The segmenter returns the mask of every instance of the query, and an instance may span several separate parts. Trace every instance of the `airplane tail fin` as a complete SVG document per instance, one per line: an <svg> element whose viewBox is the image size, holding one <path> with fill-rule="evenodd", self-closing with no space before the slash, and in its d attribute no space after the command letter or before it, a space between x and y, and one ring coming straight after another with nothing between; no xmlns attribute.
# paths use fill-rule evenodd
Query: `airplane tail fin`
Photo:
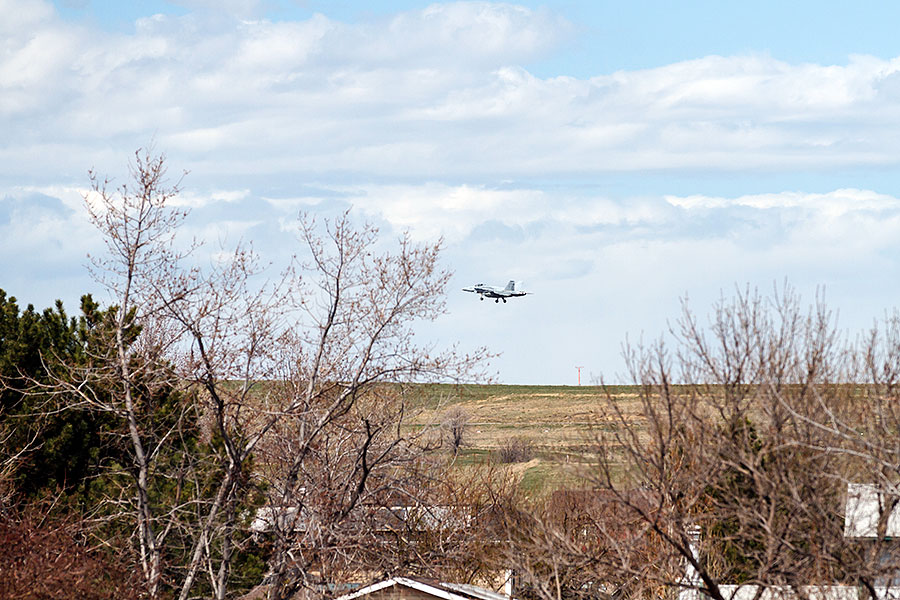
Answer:
<svg viewBox="0 0 900 600"><path fill-rule="evenodd" d="M514 280L510 280L506 286L505 290L508 291L515 291L515 287L516 283Z"/></svg>

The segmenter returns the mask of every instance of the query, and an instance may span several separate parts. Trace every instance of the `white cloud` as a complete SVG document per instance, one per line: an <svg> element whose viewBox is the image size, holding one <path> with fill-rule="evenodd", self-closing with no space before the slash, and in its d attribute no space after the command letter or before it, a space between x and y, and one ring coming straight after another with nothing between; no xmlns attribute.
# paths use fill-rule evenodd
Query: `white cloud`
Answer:
<svg viewBox="0 0 900 600"><path fill-rule="evenodd" d="M63 20L42 0L0 0L0 248L6 285L37 286L28 273L81 272L84 254L98 242L82 215L82 196L88 168L120 174L133 150L154 140L174 171L189 170L179 202L194 209L187 231L215 245L220 237L254 238L273 263L290 248L294 216L300 208L327 214L354 204L356 211L391 230L409 229L417 239L446 238L448 259L464 279L524 279L538 295L523 307L535 306L560 323L543 323L541 347L552 347L554 327L575 338L586 327L610 339L614 355L624 327L655 330L662 304L688 289L702 293L729 287L735 280L767 283L787 276L799 283L826 283L853 302L856 291L896 273L900 256L900 199L880 192L893 188L852 179L864 166L869 175L900 160L900 58L849 57L846 64L792 64L764 54L712 56L636 71L597 73L594 77L538 77L529 65L551 55L575 28L550 11L489 2L441 3L354 24L317 14L305 20L271 22L260 18L257 0L230 0L223 15L207 0L184 0L187 16L153 15L136 21L133 33L108 32ZM838 190L809 194L804 185L770 185L771 193L746 195L720 183L733 173L761 190L768 176L803 169L802 182L843 169L851 174L838 183L815 183ZM487 313L464 313L498 337L515 326L512 309L502 317ZM865 300L871 306L898 292L888 284ZM703 186L703 176L722 173L718 182L730 195ZM508 368L543 372L534 362ZM591 315L580 330L571 315Z"/></svg>
<svg viewBox="0 0 900 600"><path fill-rule="evenodd" d="M702 213L706 218L713 219L717 212L722 215L719 235L741 241L744 247L757 248L756 253L775 252L781 262L812 267L830 265L836 266L874 259L882 252L896 248L900 239L900 199L868 190L840 189L826 193L791 192L749 195L730 198L699 196L679 197L667 195L666 202L689 213Z"/></svg>
<svg viewBox="0 0 900 600"><path fill-rule="evenodd" d="M97 196L87 187L58 185L30 186L19 186L8 191L9 196L18 197L25 195L37 194L56 199L62 204L73 211L81 211L84 207L85 198L93 199Z"/></svg>
<svg viewBox="0 0 900 600"><path fill-rule="evenodd" d="M508 352L497 364L505 381L534 382L565 381L573 359L607 375L616 369L619 344L626 334L657 334L678 309L677 298L688 292L701 313L718 294L746 281L766 289L786 278L808 295L824 284L848 327L863 326L895 295L891 286L873 286L900 267L900 198L867 190L841 189L825 193L783 192L737 196L667 196L617 199L581 194L566 195L539 189L506 189L433 183L421 185L378 185L311 189L304 195L254 201L254 193L243 190L190 192L181 201L194 208L182 233L185 240L196 239L206 243L193 259L203 262L216 259L221 251L240 240L253 243L276 273L299 248L295 239L297 209L330 215L352 203L356 214L381 224L387 237L408 227L419 240L445 235L445 261L457 271L449 300L451 316L428 330L439 339L460 339L460 322L479 331L481 341L507 339L513 329L542 350L533 352L497 343ZM4 266L3 288L42 305L61 295L71 308L80 293L93 288L83 268L86 252L100 252L100 240L85 220L79 188L49 187L4 190L0 202L0 255L23 257ZM502 283L511 278L523 281L535 295L498 313L456 290L479 280ZM71 282L47 287L45 281Z"/></svg>
<svg viewBox="0 0 900 600"><path fill-rule="evenodd" d="M387 23L388 36L382 36L378 31L368 30L366 34L376 41L373 45L380 49L382 58L390 57L408 63L426 58L430 61L456 61L486 65L526 60L560 41L560 37L572 31L570 24L546 11L535 11L511 4L484 2L454 2L440 4L436 3L420 11L401 13ZM457 51L451 54L445 52L451 48Z"/></svg>
<svg viewBox="0 0 900 600"><path fill-rule="evenodd" d="M473 228L487 220L496 220L511 224L522 225L545 216L546 199L540 191L532 190L517 191L495 190L465 185L451 186L433 183L420 186L375 186L349 193L345 200L366 213L381 217L399 229L409 229L417 239L432 239L442 236L449 241L458 242L470 234Z"/></svg>
<svg viewBox="0 0 900 600"><path fill-rule="evenodd" d="M243 190L222 190L212 191L201 194L191 190L184 190L172 199L171 205L192 208L198 208L207 206L211 204L224 203L236 203L247 199L250 195L250 190L245 189Z"/></svg>
<svg viewBox="0 0 900 600"><path fill-rule="evenodd" d="M283 177L292 172L334 180L347 174L427 179L533 177L648 169L829 168L842 165L895 164L900 153L900 140L890 132L900 125L900 94L895 92L900 60L857 56L844 65L789 64L765 55L714 56L643 70L600 74L589 79L533 76L523 65L545 54L570 32L571 26L552 13L493 3L444 3L371 22L349 25L319 14L302 21L270 22L215 18L203 10L180 17L158 15L139 20L133 34L108 34L61 22L45 3L28 0L0 55L0 123L8 134L0 149L11 161L1 173L30 173L48 169L29 149L50 139L77 150L57 157L68 171L94 162L100 146L126 153L153 137L202 179L257 173ZM235 8L251 10L253 2Z"/></svg>
<svg viewBox="0 0 900 600"><path fill-rule="evenodd" d="M88 278L84 266L87 262L87 254L100 252L102 246L86 216L79 191L65 188L40 190L19 188L0 191L0 254L3 258L0 270L0 286L10 293L18 295L26 301L49 305L56 297L65 297L70 308L77 302L78 296L89 289L84 285ZM38 290L47 294L40 298Z"/></svg>
<svg viewBox="0 0 900 600"><path fill-rule="evenodd" d="M460 323L506 353L496 363L506 381L541 383L551 371L559 381L567 381L573 364L585 364L611 381L620 369L619 346L626 335L654 337L666 330L668 319L678 316L678 297L689 295L702 323L709 307L721 294L730 295L736 285L758 286L764 293L787 280L809 300L823 286L830 306L840 311L840 325L854 332L869 326L883 309L896 304L897 289L892 274L900 270L900 199L865 190L837 190L823 194L791 192L731 197L669 197L643 200L650 209L643 218L628 212L629 201L608 202L614 206L622 203L621 217L604 226L581 228L571 221L543 220L523 238L470 238L447 249L459 272L459 287L482 279L499 284L509 278L524 279L535 294L514 308L492 309L459 294L449 296L452 317L440 334L448 338L458 334ZM527 336L524 349L516 343L506 343L509 331L519 327ZM582 198L581 206L589 210L604 203Z"/></svg>
<svg viewBox="0 0 900 600"><path fill-rule="evenodd" d="M888 210L897 211L900 207L900 201L891 196L867 190L851 189L841 189L826 193L787 192L739 196L733 199L700 195L681 197L670 195L665 196L666 201L675 206L686 209L703 208L725 208L731 206L744 206L761 209L798 207L828 213L834 216L840 216L849 212L856 212L862 210Z"/></svg>
<svg viewBox="0 0 900 600"><path fill-rule="evenodd" d="M642 224L661 224L672 209L660 200L631 199L624 201L615 201L609 198L569 194L551 194L537 188L516 188L508 189L478 185L451 185L432 182L419 185L406 184L388 185L335 186L328 188L329 194L366 215L387 222L396 230L409 230L415 239L428 240L440 237L451 243L463 242L486 223L521 230L549 223L582 228ZM273 206L299 208L327 202L327 196L322 195L284 200L268 200Z"/></svg>
<svg viewBox="0 0 900 600"><path fill-rule="evenodd" d="M168 0L173 4L179 5L189 9L195 10L199 9L217 11L222 11L241 18L254 16L258 12L261 3L260 0Z"/></svg>
<svg viewBox="0 0 900 600"><path fill-rule="evenodd" d="M28 28L43 24L53 20L55 16L55 10L50 2L43 0L30 0L26 2L19 0L0 0L0 10L4 15L4 19L0 21L0 31L5 35L22 34L28 31Z"/></svg>

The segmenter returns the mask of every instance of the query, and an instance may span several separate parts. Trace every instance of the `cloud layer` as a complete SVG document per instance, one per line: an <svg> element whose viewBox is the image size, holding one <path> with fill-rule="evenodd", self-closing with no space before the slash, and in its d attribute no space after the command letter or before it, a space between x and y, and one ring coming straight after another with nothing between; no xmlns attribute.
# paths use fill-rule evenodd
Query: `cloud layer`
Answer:
<svg viewBox="0 0 900 600"><path fill-rule="evenodd" d="M599 74L588 79L535 77L523 66L551 52L573 29L561 16L511 5L476 2L441 4L362 24L346 24L318 14L304 21L241 20L206 10L181 16L156 15L137 20L133 34L111 34L61 20L49 4L28 0L6 6L0 67L0 119L7 133L1 148L5 174L38 171L47 166L47 153L71 170L83 167L85 155L105 162L111 155L99 148L129 148L150 138L206 176L298 173L320 177L497 178L547 176L650 169L832 168L836 165L896 164L900 142L891 132L900 117L900 60L852 56L846 65L788 64L766 55L711 56L640 71Z"/></svg>
<svg viewBox="0 0 900 600"><path fill-rule="evenodd" d="M208 242L202 257L239 240L250 241L276 269L298 250L295 221L298 208L328 215L352 205L357 217L385 225L386 234L405 228L421 241L445 234L445 259L457 273L450 290L449 314L424 331L443 341L461 340L471 345L486 343L504 354L494 363L502 380L524 383L567 382L571 365L586 363L594 374L614 378L620 367L619 344L628 335L658 335L678 309L678 297L688 294L701 312L722 293L749 282L766 290L787 279L810 298L823 286L834 305L841 308L844 327L862 329L895 301L897 258L900 254L900 198L863 190L843 189L825 193L786 192L734 197L668 196L621 200L590 196L559 198L539 189L489 189L482 186L423 185L342 188L289 201L267 202L241 192L219 192L204 198L191 193L181 199L194 209L183 234ZM14 292L24 290L45 304L68 289L76 294L92 288L83 271L85 253L102 250L77 206L79 190L31 188L0 200L0 255L23 257L5 265L3 286ZM521 280L534 295L505 306L480 303L457 289L481 281L503 284L509 278ZM78 297L65 297L70 307Z"/></svg>
<svg viewBox="0 0 900 600"><path fill-rule="evenodd" d="M530 66L560 51L579 28L558 13L493 2L446 2L350 24L320 13L303 20L260 19L260 2L230 2L224 11L203 0L182 1L187 15L145 15L126 33L64 19L44 0L0 0L0 218L1 287L42 304L62 295L70 303L91 286L84 273L85 254L100 249L80 207L88 167L124 178L126 157L149 142L168 155L173 172L189 170L179 202L193 209L188 232L210 242L250 240L276 265L294 250L293 223L299 209L330 214L353 205L355 215L378 222L391 235L407 228L420 241L442 237L459 285L522 279L536 295L496 311L464 294L450 295L450 314L427 330L443 340L465 339L506 353L496 364L504 381L560 383L574 378L573 364L587 365L594 374L615 372L619 343L627 332L659 332L685 292L701 303L743 281L766 286L787 278L809 294L823 284L843 310L848 326L865 325L900 293L894 281L900 254L900 189L893 174L900 150L900 57L849 56L843 64L788 63L763 52L728 56L709 55L641 70L596 73L589 77L536 76ZM881 172L882 187L866 183Z"/></svg>

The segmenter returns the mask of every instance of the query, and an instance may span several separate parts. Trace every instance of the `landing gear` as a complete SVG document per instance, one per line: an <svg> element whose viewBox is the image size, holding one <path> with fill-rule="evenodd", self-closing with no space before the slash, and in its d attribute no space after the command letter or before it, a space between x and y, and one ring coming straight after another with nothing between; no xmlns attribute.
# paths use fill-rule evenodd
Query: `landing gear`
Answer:
<svg viewBox="0 0 900 600"><path fill-rule="evenodd" d="M502 299L503 303L507 303L507 300L504 298Z"/></svg>
<svg viewBox="0 0 900 600"><path fill-rule="evenodd" d="M482 296L479 297L480 301L483 301L484 299L484 297Z"/></svg>
<svg viewBox="0 0 900 600"><path fill-rule="evenodd" d="M495 303L499 303L499 299L495 299Z"/></svg>

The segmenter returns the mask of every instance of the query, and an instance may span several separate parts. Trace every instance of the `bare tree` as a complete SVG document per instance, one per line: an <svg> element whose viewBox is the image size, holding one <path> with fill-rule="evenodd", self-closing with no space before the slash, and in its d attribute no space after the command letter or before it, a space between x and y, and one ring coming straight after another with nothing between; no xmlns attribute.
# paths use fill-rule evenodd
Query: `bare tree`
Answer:
<svg viewBox="0 0 900 600"><path fill-rule="evenodd" d="M636 597L659 597L662 587L655 581L636 576L634 569L622 566L658 564L664 557L659 539L645 522L610 496L592 489L558 490L546 497L526 498L518 489L501 486L495 500L494 536L499 544L499 556L494 558L495 571L507 570L514 596L547 600Z"/></svg>
<svg viewBox="0 0 900 600"><path fill-rule="evenodd" d="M160 591L165 541L172 529L179 507L158 507L152 500L154 465L165 443L176 435L185 415L184 410L160 430L157 424L143 417L147 404L158 391L177 387L172 370L161 358L167 351L166 346L153 348L135 343L146 326L161 319L173 298L161 296L157 291L160 280L181 286L181 295L190 291L190 279L177 271L182 255L175 251L173 235L186 213L171 208L168 203L178 192L178 184L167 183L164 157L138 151L131 166L131 182L110 191L108 180L100 179L91 171L92 192L84 198L91 221L101 234L107 249L107 255L92 259L94 277L109 290L114 306L111 323L94 331L99 338L88 349L91 355L85 364L72 365L66 376L54 378L51 385L41 387L75 398L69 408L85 408L113 413L122 419L129 442L131 464L125 467L131 478L134 522L142 574L151 598ZM176 340L168 339L161 342L171 344Z"/></svg>
<svg viewBox="0 0 900 600"><path fill-rule="evenodd" d="M30 600L80 598L88 600L103 600L139 598L141 587L127 560L104 547L91 545L90 524L69 515L64 517L54 513L52 504L42 502L28 506L7 509L0 521L0 597Z"/></svg>
<svg viewBox="0 0 900 600"><path fill-rule="evenodd" d="M874 482L893 499L898 479L892 374L897 370L896 338L891 321L886 334L875 331L862 347L839 333L833 313L819 300L806 312L797 295L788 289L767 299L748 289L716 304L708 328L700 324L685 302L681 319L671 328L671 346L662 340L649 346L626 346L626 357L633 377L639 385L640 420L626 413L612 395L607 396L602 431L598 437L598 467L591 477L593 485L624 508L661 542L662 552L652 564L635 559L638 546L618 540L622 571L673 590L698 592L719 600L728 599L737 585L761 592L806 598L815 586L859 585L875 598L877 587L894 578L900 563L882 528L866 542L846 536L844 518L847 482ZM889 510L880 517L886 528Z"/></svg>
<svg viewBox="0 0 900 600"><path fill-rule="evenodd" d="M441 426L447 441L454 454L458 453L466 439L470 423L471 417L467 411L459 406L454 406L445 411L441 422Z"/></svg>
<svg viewBox="0 0 900 600"><path fill-rule="evenodd" d="M124 496L108 499L134 518L134 535L148 596L157 598L164 586L175 589L182 600L191 596L199 579L205 578L212 597L228 596L233 559L247 535L248 514L266 489L270 507L295 507L296 520L314 510L320 525L315 532L279 521L270 562L270 596L282 597L306 582L310 560L297 560L298 548L321 564L322 548L336 548L352 538L357 509L401 492L427 449L429 436L403 428L410 382L472 377L485 353L462 357L453 351L435 353L414 343L414 323L441 315L448 273L439 268L440 243L421 247L402 236L396 251L383 251L375 228L353 226L348 213L323 225L301 217L300 237L309 254L271 282L264 278L255 253L245 246L223 254L206 269L185 265L196 244L179 251L175 234L187 213L171 206L179 184L167 184L164 157L139 151L132 166L132 182L110 192L107 182L92 175L93 190L85 199L91 219L107 244L107 255L93 260L95 277L109 289L114 305L86 364L76 366L41 389L76 398L68 408L107 411L120 417L129 442L128 487ZM165 399L165 414L152 412L160 397Z"/></svg>
<svg viewBox="0 0 900 600"><path fill-rule="evenodd" d="M292 294L302 315L290 346L297 350L285 390L290 403L270 445L280 460L269 460L273 506L292 509L291 518L274 522L275 548L271 562L270 598L285 598L300 586L314 583L309 577L311 567L320 563L325 549L339 552L367 521L364 513L391 500L416 498L405 485L404 471L417 463L428 449L428 438L403 426L410 382L470 377L484 355L459 356L454 352L435 353L414 344L413 324L420 319L433 319L443 312L442 295L450 274L438 268L439 244L419 247L403 236L397 252L376 252L377 230L371 227L353 228L347 214L324 225L324 235L320 234L315 221L301 219L300 234L308 250L308 260L296 269L309 275Z"/></svg>
<svg viewBox="0 0 900 600"><path fill-rule="evenodd" d="M206 567L215 597L225 597L239 509L248 481L259 480L269 492L268 503L277 510L290 508L291 519L275 519L271 531L275 536L269 575L269 597L283 597L299 586L311 583L307 577L310 564L322 565L322 553L366 532L350 526L355 508L401 485L404 470L428 447L421 435L404 430L406 382L469 376L481 357L460 357L452 352L433 355L412 343L414 321L436 317L442 311L440 296L449 275L436 267L440 246L417 247L404 237L396 254L376 251L377 231L368 227L355 229L346 214L318 230L314 221L301 219L301 237L309 250L310 262L296 264L273 290L251 290L252 256L238 251L221 275L207 279L198 293L170 305L170 315L187 330L191 349L190 369L183 375L202 389L209 421L222 446L220 459L221 483L202 514L180 597L186 598L198 574ZM247 465L256 452L259 461L252 472ZM212 537L218 539L218 551L212 552Z"/></svg>

